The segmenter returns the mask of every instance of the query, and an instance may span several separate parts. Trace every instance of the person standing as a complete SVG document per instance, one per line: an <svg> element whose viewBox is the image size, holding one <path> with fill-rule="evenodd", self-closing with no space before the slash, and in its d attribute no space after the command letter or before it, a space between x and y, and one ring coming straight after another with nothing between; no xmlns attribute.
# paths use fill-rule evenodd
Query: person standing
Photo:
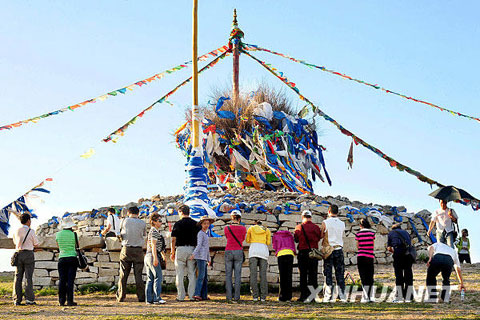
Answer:
<svg viewBox="0 0 480 320"><path fill-rule="evenodd" d="M269 251L268 247L271 243L271 233L269 229L263 226L261 221L257 220L255 225L248 229L246 238L246 242L250 243L249 254L250 282L250 287L253 297L253 301L258 301L259 297L262 302L266 301L268 292L267 273ZM258 273L260 278L260 294L259 296L258 281Z"/></svg>
<svg viewBox="0 0 480 320"><path fill-rule="evenodd" d="M147 279L146 284L146 289L145 293L146 297L146 302L148 305L157 304L163 304L166 302L161 297L161 293L163 277L162 270L162 261L166 262L165 257L166 246L164 237L161 233L162 222L161 217L157 212L150 215L150 220L151 228L147 237L147 249L144 261L146 268Z"/></svg>
<svg viewBox="0 0 480 320"><path fill-rule="evenodd" d="M179 212L181 219L174 224L171 235L171 260L175 262L177 297L177 301L184 301L186 295L184 285L185 272L188 272L188 297L193 301L196 280L195 273L195 261L189 259L197 243L197 235L199 228L194 220L190 216L190 207L183 205L179 208Z"/></svg>
<svg viewBox="0 0 480 320"><path fill-rule="evenodd" d="M412 268L413 260L411 256L406 254L407 247L411 246L411 241L409 233L401 229L400 223L392 225L392 230L389 232L388 237L387 250L393 253L393 264L396 281L396 298L391 302L397 303L410 302L412 301L413 287L413 273Z"/></svg>
<svg viewBox="0 0 480 320"><path fill-rule="evenodd" d="M362 218L360 221L361 230L355 236L357 243L357 264L358 270L362 284L362 290L363 292L361 302L375 302L375 297L372 295L374 282L374 248L375 232L371 228L371 226L367 218Z"/></svg>
<svg viewBox="0 0 480 320"><path fill-rule="evenodd" d="M102 235L106 237L117 237L120 233L120 220L116 214L116 210L113 208L109 208L108 211L107 222L106 226L102 232Z"/></svg>
<svg viewBox="0 0 480 320"><path fill-rule="evenodd" d="M435 225L436 229L436 238L438 242L441 242L446 244L452 248L454 248L454 223L457 223L458 219L456 212L452 209L447 207L447 201L440 199L440 208L435 211L432 215L428 230L426 235L430 235L430 233Z"/></svg>
<svg viewBox="0 0 480 320"><path fill-rule="evenodd" d="M436 277L440 272L442 275L442 291L440 297L440 301L448 302L447 291L450 292L450 276L453 268L455 268L456 274L460 284L460 290L465 290L460 266L460 262L454 249L442 243L438 242L428 247L429 259L427 263L427 276L426 281L429 298L430 303L437 297L436 281Z"/></svg>
<svg viewBox="0 0 480 320"><path fill-rule="evenodd" d="M277 258L280 280L280 288L278 301L285 302L292 300L292 282L293 264L294 256L296 253L294 238L292 234L287 230L282 230L277 232L273 235L272 246L274 251Z"/></svg>
<svg viewBox="0 0 480 320"><path fill-rule="evenodd" d="M242 265L244 260L243 243L246 236L246 228L242 225L240 225L241 219L241 213L238 209L231 212L231 224L224 228L224 234L227 240L225 251L226 294L227 301L234 301L236 302L240 300L241 278ZM232 275L234 273L235 281L234 287L232 283Z"/></svg>
<svg viewBox="0 0 480 320"><path fill-rule="evenodd" d="M331 247L334 249L330 256L324 260L323 271L325 278L325 282L324 301L330 301L333 293L333 278L332 269L334 269L337 286L339 287L339 297L342 302L346 302L344 272L345 268L343 248L343 238L345 231L345 223L338 218L338 206L334 204L329 206L328 214L328 218L323 221L321 227L321 231L322 233L321 238L326 238Z"/></svg>
<svg viewBox="0 0 480 320"><path fill-rule="evenodd" d="M136 293L139 302L145 302L145 285L142 278L142 274L144 266L144 258L143 245L145 244L146 228L146 223L138 217L139 213L138 207L134 206L129 208L128 209L128 217L123 220L120 227L120 236L122 240L122 248L120 254L120 274L116 296L118 302L122 302L125 300L127 288L127 280L133 264L136 287Z"/></svg>
<svg viewBox="0 0 480 320"><path fill-rule="evenodd" d="M468 236L468 232L467 228L462 230L462 235L457 244L458 254L460 264L461 263L465 262L471 264L470 251L470 242Z"/></svg>
<svg viewBox="0 0 480 320"><path fill-rule="evenodd" d="M315 290L318 286L318 260L310 258L309 255L310 249L318 249L318 244L321 238L321 231L318 225L314 224L312 221L312 213L308 210L302 211L302 223L296 226L294 233L294 239L298 244L298 254L297 258L298 262L298 267L300 275L300 289L301 293L298 301L305 302L312 302L307 300L310 295L310 291L308 286L312 286Z"/></svg>
<svg viewBox="0 0 480 320"><path fill-rule="evenodd" d="M197 301L208 300L208 288L207 265L211 265L211 260L209 248L209 237L207 233L210 225L215 220L206 216L202 216L200 220L197 225L202 228L197 234L197 244L194 250L189 259L196 261L198 272L198 276L197 280L194 294L193 298Z"/></svg>
<svg viewBox="0 0 480 320"><path fill-rule="evenodd" d="M56 240L59 250L58 270L59 278L59 285L58 294L60 306L75 306L78 304L74 300L74 283L78 266L78 261L76 247L77 237L73 230L76 224L71 217L66 217L61 222L60 227L62 230L56 233Z"/></svg>
<svg viewBox="0 0 480 320"><path fill-rule="evenodd" d="M26 305L36 305L33 287L33 274L35 266L34 248L38 246L39 242L34 230L31 227L31 217L29 213L25 213L20 216L20 221L22 226L13 233L13 241L15 245L15 249L18 255L13 290L13 299L16 306L22 305L23 293L23 279L25 278L26 282L25 295Z"/></svg>

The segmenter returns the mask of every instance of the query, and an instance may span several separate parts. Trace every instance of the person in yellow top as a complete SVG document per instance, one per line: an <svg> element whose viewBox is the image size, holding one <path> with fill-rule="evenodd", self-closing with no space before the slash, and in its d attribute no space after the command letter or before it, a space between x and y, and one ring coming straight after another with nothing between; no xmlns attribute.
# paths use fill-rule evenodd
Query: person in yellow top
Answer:
<svg viewBox="0 0 480 320"><path fill-rule="evenodd" d="M246 238L246 242L250 244L249 253L250 282L250 286L253 298L253 301L258 301L259 297L258 280L257 281L258 268L260 272L260 299L263 303L266 299L268 289L267 278L267 273L269 250L268 246L271 244L271 234L270 230L262 225L261 221L257 221L256 224L248 229Z"/></svg>

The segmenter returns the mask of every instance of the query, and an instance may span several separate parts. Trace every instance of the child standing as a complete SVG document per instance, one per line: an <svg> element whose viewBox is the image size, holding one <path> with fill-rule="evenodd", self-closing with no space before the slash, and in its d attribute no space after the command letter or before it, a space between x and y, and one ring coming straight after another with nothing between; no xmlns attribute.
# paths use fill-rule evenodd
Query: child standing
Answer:
<svg viewBox="0 0 480 320"><path fill-rule="evenodd" d="M209 228L210 224L214 222L214 219L210 218L207 216L203 216L197 224L202 228L197 234L197 244L190 258L191 260L195 259L197 264L198 272L198 276L196 284L195 291L193 298L197 301L208 300L207 291L208 280L207 277L207 262L210 266L211 260L209 250L209 241L207 232Z"/></svg>

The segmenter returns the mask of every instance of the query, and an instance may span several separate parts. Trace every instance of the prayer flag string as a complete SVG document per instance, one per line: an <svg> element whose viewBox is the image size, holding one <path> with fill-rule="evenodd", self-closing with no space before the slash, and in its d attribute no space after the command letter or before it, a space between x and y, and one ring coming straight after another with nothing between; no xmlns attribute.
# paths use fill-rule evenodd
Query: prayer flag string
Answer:
<svg viewBox="0 0 480 320"><path fill-rule="evenodd" d="M135 116L126 123L121 127L116 130L106 137L103 141L106 142L112 141L112 142L116 143L119 137L123 136L128 127L132 125L148 111L150 111L156 104L169 101L165 100L174 93L181 87L185 85L191 81L192 77L185 80L165 95ZM218 56L203 68L199 70L199 74L208 69L214 66L230 52L225 50L221 55Z"/></svg>
<svg viewBox="0 0 480 320"><path fill-rule="evenodd" d="M256 45L248 44L244 44L244 49L251 51L263 51L283 57L295 62L300 63L309 67L318 69L341 77L348 80L354 81L358 83L363 84L375 89L380 90L387 93L393 94L406 99L412 101L430 106L442 111L448 112L450 114L462 117L480 122L480 118L468 115L455 111L448 109L426 101L408 96L400 93L398 93L382 87L376 84L372 84L365 81L354 78L347 75L327 68L323 66L319 66L314 64L309 63L303 60L297 59L284 54L260 47Z"/></svg>
<svg viewBox="0 0 480 320"><path fill-rule="evenodd" d="M390 166L396 168L400 171L405 171L410 174L416 176L420 181L425 182L431 185L436 185L442 188L444 185L434 180L427 177L420 172L416 171L388 156L377 148L369 144L365 141L345 128L332 118L326 114L300 93L299 89L296 87L295 83L289 81L285 75L270 65L258 59L243 49L242 52L260 64L266 69L299 95L300 99L311 105L314 113L319 115L336 126L343 134L352 137L355 143L359 143L379 156L389 162Z"/></svg>
<svg viewBox="0 0 480 320"><path fill-rule="evenodd" d="M189 61L152 76L143 80L138 81L130 85L110 92L95 98L89 99L77 104L60 109L35 117L13 123L8 125L0 126L0 131L5 130L9 130L23 125L29 123L35 123L42 119L63 113L69 111L73 111L86 105L99 101L103 101L113 96L122 95L128 91L132 91L137 88L146 85L151 82L162 79L164 76L183 69L193 62ZM199 61L204 61L211 57L215 57L228 51L228 46L225 45L199 57L198 58Z"/></svg>

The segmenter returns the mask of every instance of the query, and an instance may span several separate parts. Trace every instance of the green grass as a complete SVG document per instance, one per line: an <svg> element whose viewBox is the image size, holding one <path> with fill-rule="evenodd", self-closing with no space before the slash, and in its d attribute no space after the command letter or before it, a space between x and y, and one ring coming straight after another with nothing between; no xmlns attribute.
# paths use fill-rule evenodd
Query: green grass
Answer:
<svg viewBox="0 0 480 320"><path fill-rule="evenodd" d="M58 289L55 287L44 287L43 289L37 290L35 294L38 296L48 296L57 295L58 293Z"/></svg>

